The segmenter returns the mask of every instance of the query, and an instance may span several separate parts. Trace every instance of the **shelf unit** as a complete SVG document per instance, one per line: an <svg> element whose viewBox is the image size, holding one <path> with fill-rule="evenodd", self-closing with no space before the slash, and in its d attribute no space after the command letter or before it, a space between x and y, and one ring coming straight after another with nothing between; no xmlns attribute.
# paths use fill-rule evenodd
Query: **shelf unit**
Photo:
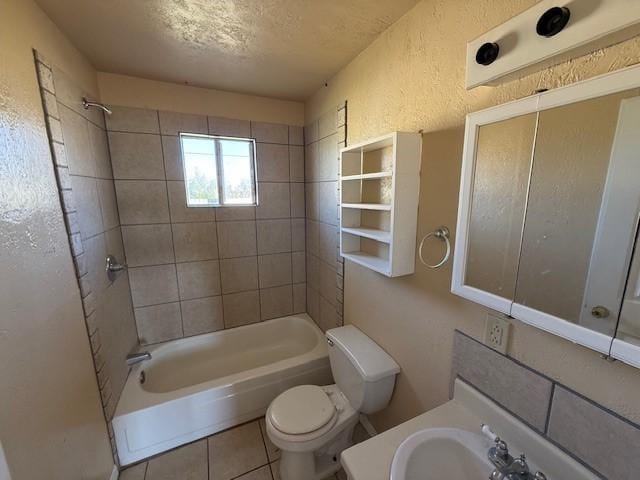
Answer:
<svg viewBox="0 0 640 480"><path fill-rule="evenodd" d="M415 265L417 214L420 181L421 137L419 133L394 132L377 138L340 149L340 253L346 259L390 277L413 274Z"/></svg>

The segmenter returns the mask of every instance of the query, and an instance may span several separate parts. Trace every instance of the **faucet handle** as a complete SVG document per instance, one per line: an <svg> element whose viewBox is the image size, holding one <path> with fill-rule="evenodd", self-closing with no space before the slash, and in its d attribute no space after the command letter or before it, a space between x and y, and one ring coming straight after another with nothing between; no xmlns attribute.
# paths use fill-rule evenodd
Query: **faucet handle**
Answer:
<svg viewBox="0 0 640 480"><path fill-rule="evenodd" d="M538 471L534 474L533 479L536 480L547 480L547 479L546 475L542 472L540 471Z"/></svg>
<svg viewBox="0 0 640 480"><path fill-rule="evenodd" d="M489 426L485 424L481 424L481 430L482 434L489 438L495 445L496 453L501 457L505 459L508 458L509 453L508 448L506 442L493 432Z"/></svg>

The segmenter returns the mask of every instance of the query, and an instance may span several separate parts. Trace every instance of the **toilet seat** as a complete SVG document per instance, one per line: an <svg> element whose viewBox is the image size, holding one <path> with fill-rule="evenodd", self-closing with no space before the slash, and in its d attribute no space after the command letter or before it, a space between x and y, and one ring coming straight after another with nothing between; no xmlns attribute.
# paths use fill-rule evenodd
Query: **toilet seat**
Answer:
<svg viewBox="0 0 640 480"><path fill-rule="evenodd" d="M334 424L337 416L336 407L322 388L314 385L302 385L290 389L284 392L275 399L269 408L268 415L271 425L280 432L288 436L305 435L322 429L329 424Z"/></svg>

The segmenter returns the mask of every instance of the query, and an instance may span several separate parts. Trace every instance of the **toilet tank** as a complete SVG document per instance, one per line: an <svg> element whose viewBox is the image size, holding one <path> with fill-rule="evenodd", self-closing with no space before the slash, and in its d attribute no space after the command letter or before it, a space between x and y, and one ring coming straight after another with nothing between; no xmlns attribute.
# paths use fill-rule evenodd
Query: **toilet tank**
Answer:
<svg viewBox="0 0 640 480"><path fill-rule="evenodd" d="M355 409L366 414L377 412L387 406L393 392L396 376L400 370L398 364L377 344L356 327L349 325L343 327L327 330L326 335L329 346L329 356L333 375L337 385Z"/></svg>

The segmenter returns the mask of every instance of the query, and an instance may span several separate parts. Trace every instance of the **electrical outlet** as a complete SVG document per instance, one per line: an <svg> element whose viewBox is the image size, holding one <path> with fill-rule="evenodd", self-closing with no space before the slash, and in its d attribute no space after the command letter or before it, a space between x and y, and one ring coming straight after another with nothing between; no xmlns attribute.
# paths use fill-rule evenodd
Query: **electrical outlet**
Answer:
<svg viewBox="0 0 640 480"><path fill-rule="evenodd" d="M487 317L485 325L485 344L501 353L506 354L508 345L510 327L510 323L505 319L487 313Z"/></svg>

